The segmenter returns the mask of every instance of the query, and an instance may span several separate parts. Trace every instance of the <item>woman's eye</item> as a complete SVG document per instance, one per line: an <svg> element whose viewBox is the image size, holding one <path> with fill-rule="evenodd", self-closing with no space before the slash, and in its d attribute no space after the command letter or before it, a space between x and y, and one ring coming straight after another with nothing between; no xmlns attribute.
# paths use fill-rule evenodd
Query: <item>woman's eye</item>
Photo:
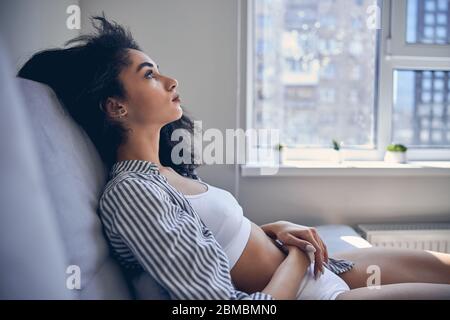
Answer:
<svg viewBox="0 0 450 320"><path fill-rule="evenodd" d="M153 78L153 71L149 71L145 73L145 78L149 79Z"/></svg>

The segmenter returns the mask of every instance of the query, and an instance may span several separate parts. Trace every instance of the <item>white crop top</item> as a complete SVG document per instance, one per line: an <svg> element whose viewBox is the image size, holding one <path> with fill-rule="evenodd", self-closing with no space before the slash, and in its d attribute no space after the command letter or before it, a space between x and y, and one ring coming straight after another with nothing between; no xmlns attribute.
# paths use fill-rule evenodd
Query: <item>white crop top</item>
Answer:
<svg viewBox="0 0 450 320"><path fill-rule="evenodd" d="M227 191L210 185L201 181L197 181L207 186L207 191L203 193L195 195L185 195L191 205L214 236L227 255L229 260L230 270L231 270L243 252L249 238L251 230L251 223L247 218L243 216L243 212L242 208L232 194Z"/></svg>

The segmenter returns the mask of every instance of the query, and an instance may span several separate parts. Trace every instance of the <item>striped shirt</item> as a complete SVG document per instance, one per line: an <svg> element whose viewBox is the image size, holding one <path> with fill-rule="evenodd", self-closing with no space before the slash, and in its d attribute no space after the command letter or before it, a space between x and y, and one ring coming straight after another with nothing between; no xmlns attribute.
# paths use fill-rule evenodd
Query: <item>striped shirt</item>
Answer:
<svg viewBox="0 0 450 320"><path fill-rule="evenodd" d="M259 292L250 295L235 289L231 280L228 259L225 253L184 196L167 182L167 178L160 173L157 164L142 160L128 160L115 163L110 171L110 178L99 201L99 212L105 231L113 250L119 261L126 268L141 268L166 289L171 299L213 299L217 300L236 299L268 300L273 298L269 295Z"/></svg>

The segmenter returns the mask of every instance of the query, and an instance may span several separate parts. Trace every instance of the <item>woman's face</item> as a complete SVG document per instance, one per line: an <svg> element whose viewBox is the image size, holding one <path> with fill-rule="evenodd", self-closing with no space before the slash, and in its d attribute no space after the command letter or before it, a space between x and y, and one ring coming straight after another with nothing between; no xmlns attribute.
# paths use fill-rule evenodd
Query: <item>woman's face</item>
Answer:
<svg viewBox="0 0 450 320"><path fill-rule="evenodd" d="M122 103L126 110L126 117L127 125L131 127L162 127L168 123L178 120L182 115L182 110L180 104L180 99L175 99L178 95L176 91L178 84L177 80L160 74L156 63L144 53L133 49L128 49L131 64L122 70L119 77L124 87L126 94L126 98Z"/></svg>

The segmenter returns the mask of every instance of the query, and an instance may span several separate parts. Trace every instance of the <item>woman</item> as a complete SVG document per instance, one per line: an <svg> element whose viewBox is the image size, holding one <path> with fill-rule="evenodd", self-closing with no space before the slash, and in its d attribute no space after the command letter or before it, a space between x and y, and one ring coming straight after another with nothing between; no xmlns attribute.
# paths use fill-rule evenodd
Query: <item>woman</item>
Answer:
<svg viewBox="0 0 450 320"><path fill-rule="evenodd" d="M71 40L72 48L49 50L37 54L19 71L19 76L49 84L74 118L86 131L98 149L103 160L110 170L110 179L99 202L99 211L107 236L118 259L125 268L149 273L175 299L307 299L450 298L450 255L433 252L386 249L362 249L328 258L326 247L314 228L306 228L286 222L279 222L259 227L243 216L242 209L232 195L225 191L202 182L195 174L195 166L190 164L175 165L171 158L171 152L176 142L170 140L171 134L177 127L192 131L192 121L184 115L177 92L178 84L176 80L162 74L154 61L139 49L129 33L117 24L108 22L104 17L96 17L96 34ZM377 291L367 287L367 266L377 265L381 271L381 288Z"/></svg>

